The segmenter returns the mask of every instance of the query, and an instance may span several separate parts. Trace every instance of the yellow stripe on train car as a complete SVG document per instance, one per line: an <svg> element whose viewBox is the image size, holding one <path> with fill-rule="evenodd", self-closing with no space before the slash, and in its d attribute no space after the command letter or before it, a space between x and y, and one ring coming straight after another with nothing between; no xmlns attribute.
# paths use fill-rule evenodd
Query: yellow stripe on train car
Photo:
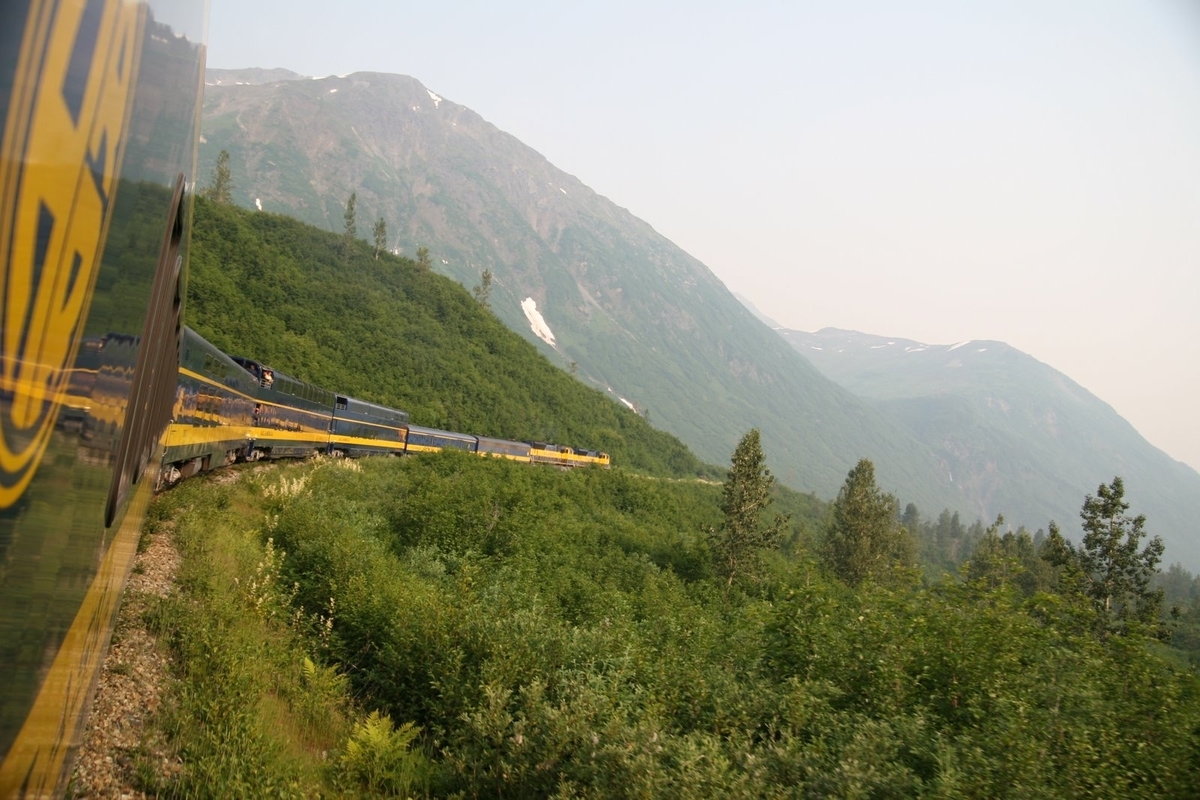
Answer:
<svg viewBox="0 0 1200 800"><path fill-rule="evenodd" d="M406 446L407 452L441 452L444 448L436 446L417 444L409 442Z"/></svg>
<svg viewBox="0 0 1200 800"><path fill-rule="evenodd" d="M333 444L341 444L357 446L366 446L398 451L402 453L405 449L406 444L404 441L384 440L335 434L330 436L330 442Z"/></svg>
<svg viewBox="0 0 1200 800"><path fill-rule="evenodd" d="M500 458L517 461L521 463L531 463L531 458L527 455L517 455L504 453L479 450L476 454L482 457L491 457Z"/></svg>
<svg viewBox="0 0 1200 800"><path fill-rule="evenodd" d="M209 444L221 441L245 440L251 437L254 430L251 426L231 426L227 425L199 426L181 423L172 423L167 429L164 439L165 447L178 447L199 444Z"/></svg>

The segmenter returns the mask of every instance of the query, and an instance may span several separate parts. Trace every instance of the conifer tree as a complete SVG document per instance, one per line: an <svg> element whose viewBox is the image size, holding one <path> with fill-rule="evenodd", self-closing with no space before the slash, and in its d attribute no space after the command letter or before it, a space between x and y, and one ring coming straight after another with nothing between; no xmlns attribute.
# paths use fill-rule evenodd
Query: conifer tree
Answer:
<svg viewBox="0 0 1200 800"><path fill-rule="evenodd" d="M1031 535L1023 527L1014 532L999 533L1003 523L1003 516L998 516L995 523L989 527L974 549L966 568L967 579L991 588L1006 584L1013 586L1027 596L1052 587L1051 567L1042 559Z"/></svg>
<svg viewBox="0 0 1200 800"><path fill-rule="evenodd" d="M429 271L431 268L431 261L428 248L423 246L417 248L416 254L417 258L417 268L423 271Z"/></svg>
<svg viewBox="0 0 1200 800"><path fill-rule="evenodd" d="M777 546L788 517L778 515L770 525L763 525L761 518L762 511L770 504L770 491L774 484L774 477L766 467L758 429L751 429L741 440L733 453L731 468L725 483L720 507L724 515L724 520L720 527L711 533L715 570L731 585L736 577L753 575L762 551Z"/></svg>
<svg viewBox="0 0 1200 800"><path fill-rule="evenodd" d="M863 458L851 471L832 506L832 516L822 553L827 565L846 583L856 587L869 578L880 579L895 566L912 566L914 559L913 537L898 523L898 502L894 496L881 492L876 485L873 462Z"/></svg>
<svg viewBox="0 0 1200 800"><path fill-rule="evenodd" d="M343 256L348 258L355 238L357 237L356 216L356 192L352 192L348 200L344 215L344 228L342 244Z"/></svg>
<svg viewBox="0 0 1200 800"><path fill-rule="evenodd" d="M213 171L211 183L203 192L204 196L215 203L227 205L232 204L232 190L233 186L230 167L230 153L223 148L218 155Z"/></svg>
<svg viewBox="0 0 1200 800"><path fill-rule="evenodd" d="M490 295L493 277L490 269L484 269L481 275L481 282L473 288L473 294L476 300L486 309L490 310Z"/></svg>
<svg viewBox="0 0 1200 800"><path fill-rule="evenodd" d="M375 245L375 259L377 260L381 251L386 248L387 236L386 223L383 217L380 217L374 225L373 230Z"/></svg>

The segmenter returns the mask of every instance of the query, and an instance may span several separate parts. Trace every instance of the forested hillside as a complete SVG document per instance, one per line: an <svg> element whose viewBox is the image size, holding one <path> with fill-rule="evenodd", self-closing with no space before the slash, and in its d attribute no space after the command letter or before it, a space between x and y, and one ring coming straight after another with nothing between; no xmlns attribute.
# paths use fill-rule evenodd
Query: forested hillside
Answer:
<svg viewBox="0 0 1200 800"><path fill-rule="evenodd" d="M662 475L693 476L712 473L673 436L654 429L643 419L549 363L534 347L512 332L461 287L408 259L381 253L377 259L365 241L350 241L281 215L250 212L200 199L196 204L186 317L191 326L225 352L254 357L280 370L325 387L409 411L415 424L513 439L547 441L608 451L618 465Z"/></svg>

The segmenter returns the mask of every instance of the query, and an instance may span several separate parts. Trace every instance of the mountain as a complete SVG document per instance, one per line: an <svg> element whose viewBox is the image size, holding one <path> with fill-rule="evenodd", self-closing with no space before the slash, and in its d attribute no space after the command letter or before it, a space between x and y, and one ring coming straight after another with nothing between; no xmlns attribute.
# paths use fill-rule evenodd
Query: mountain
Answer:
<svg viewBox="0 0 1200 800"><path fill-rule="evenodd" d="M956 498L945 469L910 432L826 377L745 309L707 268L641 221L470 110L436 94L411 77L375 73L253 84L251 73L210 70L205 94L200 164L202 182L221 149L229 150L236 203L287 214L333 231L342 231L347 198L356 192L358 232L365 236L379 217L388 224L389 245L408 255L428 246L433 267L470 288L486 269L495 277L490 302L498 317L562 366L677 435L706 461L725 464L740 436L751 427L760 427L771 467L786 485L832 497L858 458L873 458L882 485L927 508L941 508Z"/></svg>
<svg viewBox="0 0 1200 800"><path fill-rule="evenodd" d="M743 295L735 292L734 297L741 303L760 321L764 324L773 329L779 329L783 327L774 320L763 313L751 300Z"/></svg>
<svg viewBox="0 0 1200 800"><path fill-rule="evenodd" d="M311 78L282 68L265 69L261 68L247 68L232 70L218 70L210 69L206 70L206 86L231 85L258 85L293 80L307 80Z"/></svg>
<svg viewBox="0 0 1200 800"><path fill-rule="evenodd" d="M1043 528L1052 518L1077 539L1082 498L1119 474L1125 479L1132 514L1145 513L1149 532L1163 536L1168 561L1180 560L1193 571L1200 565L1200 474L1151 445L1114 409L1057 370L1002 342L980 340L948 345L930 345L908 340L828 328L813 333L780 329L779 334L833 380L863 398L932 447L952 477L961 508L988 521L1002 512L1009 521Z"/></svg>

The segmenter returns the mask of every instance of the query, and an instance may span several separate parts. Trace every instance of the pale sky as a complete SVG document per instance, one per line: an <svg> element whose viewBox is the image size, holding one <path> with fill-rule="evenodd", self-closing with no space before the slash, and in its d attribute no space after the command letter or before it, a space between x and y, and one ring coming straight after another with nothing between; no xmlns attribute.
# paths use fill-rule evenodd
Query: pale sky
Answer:
<svg viewBox="0 0 1200 800"><path fill-rule="evenodd" d="M1200 5L1192 0L1040 0L1036 2L652 2L397 3L386 0L211 0L208 64L214 68L283 67L314 77L364 70L408 74L448 100L467 106L667 236L780 324L805 331L831 326L940 344L983 338L1003 340L1065 373L1104 400L1166 453L1200 470Z"/></svg>

